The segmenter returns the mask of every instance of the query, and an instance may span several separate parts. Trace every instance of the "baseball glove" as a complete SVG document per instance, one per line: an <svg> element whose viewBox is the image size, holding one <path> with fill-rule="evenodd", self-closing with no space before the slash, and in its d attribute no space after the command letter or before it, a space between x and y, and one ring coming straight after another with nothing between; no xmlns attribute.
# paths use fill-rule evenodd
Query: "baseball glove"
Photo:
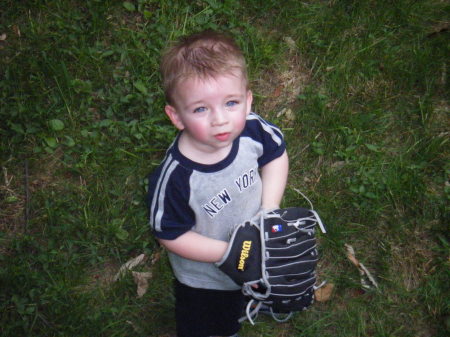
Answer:
<svg viewBox="0 0 450 337"><path fill-rule="evenodd" d="M268 212L262 212L259 216L236 227L232 233L228 249L221 261L216 264L219 268L238 284L242 286L243 293L249 298L246 310L246 317L253 324L254 320L261 308L267 309L277 321L284 321L290 318L293 312L305 310L313 303L316 280L315 270L318 259L318 253L316 248L315 227L318 224L324 234L326 232L321 220L316 211L303 208L293 207L284 209L279 209Z"/></svg>

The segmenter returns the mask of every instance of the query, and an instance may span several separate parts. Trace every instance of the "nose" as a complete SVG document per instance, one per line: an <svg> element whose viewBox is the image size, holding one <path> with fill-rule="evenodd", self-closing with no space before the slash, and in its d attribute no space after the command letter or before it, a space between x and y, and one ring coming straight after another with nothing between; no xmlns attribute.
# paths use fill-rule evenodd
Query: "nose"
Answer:
<svg viewBox="0 0 450 337"><path fill-rule="evenodd" d="M214 110L212 116L212 125L215 126L219 126L227 123L227 116L225 111L223 110L225 109L218 108Z"/></svg>

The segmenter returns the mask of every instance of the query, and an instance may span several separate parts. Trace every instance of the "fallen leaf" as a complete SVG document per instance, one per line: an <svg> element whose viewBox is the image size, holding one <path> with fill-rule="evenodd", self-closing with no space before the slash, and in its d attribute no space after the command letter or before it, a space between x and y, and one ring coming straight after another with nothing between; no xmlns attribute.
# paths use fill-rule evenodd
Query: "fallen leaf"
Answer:
<svg viewBox="0 0 450 337"><path fill-rule="evenodd" d="M146 292L148 288L148 280L152 278L152 272L149 271L145 272L139 272L131 271L135 267L146 261L146 254L141 254L133 259L131 259L121 266L118 272L115 276L113 280L116 281L120 278L124 276L127 271L130 271L134 279L134 281L137 285L137 296L142 297ZM159 250L152 254L150 265L153 266L160 258L161 253Z"/></svg>
<svg viewBox="0 0 450 337"><path fill-rule="evenodd" d="M148 280L152 277L152 273L150 272L135 272L133 271L132 273L134 280L137 285L137 293L138 297L142 297L147 291L148 287Z"/></svg>
<svg viewBox="0 0 450 337"><path fill-rule="evenodd" d="M114 280L115 282L125 274L127 270L130 270L136 266L137 266L142 263L145 259L145 254L140 254L140 255L132 259L131 259L121 266L117 274L115 275Z"/></svg>
<svg viewBox="0 0 450 337"><path fill-rule="evenodd" d="M289 108L284 108L276 114L276 117L279 118L283 118L283 120L285 123L289 123L295 120L295 116L291 109Z"/></svg>
<svg viewBox="0 0 450 337"><path fill-rule="evenodd" d="M338 161L333 163L332 162L331 167L338 169L339 169L345 166L346 162L344 161Z"/></svg>
<svg viewBox="0 0 450 337"><path fill-rule="evenodd" d="M21 33L20 29L17 25L13 25L13 30L18 37L21 37Z"/></svg>
<svg viewBox="0 0 450 337"><path fill-rule="evenodd" d="M325 302L329 300L330 299L334 289L334 284L332 283L328 283L323 286L315 290L315 300L319 302Z"/></svg>
<svg viewBox="0 0 450 337"><path fill-rule="evenodd" d="M297 49L297 47L295 41L289 36L285 37L283 39L286 43L291 51L293 51Z"/></svg>
<svg viewBox="0 0 450 337"><path fill-rule="evenodd" d="M368 289L372 288L373 287L378 288L378 285L374 278L366 267L356 259L354 248L350 245L346 244L345 245L347 252L347 257L358 269L360 273L361 279L361 284L363 288ZM366 277L370 281L371 285L367 282Z"/></svg>
<svg viewBox="0 0 450 337"><path fill-rule="evenodd" d="M281 85L276 88L275 89L272 94L272 97L276 98L280 96L282 91L285 88L283 87L285 86Z"/></svg>
<svg viewBox="0 0 450 337"><path fill-rule="evenodd" d="M285 112L286 119L287 121L291 121L295 120L295 116L291 109L289 107Z"/></svg>
<svg viewBox="0 0 450 337"><path fill-rule="evenodd" d="M159 251L157 251L153 254L152 255L151 261L151 265L155 264L160 258L161 256L161 251L157 250Z"/></svg>
<svg viewBox="0 0 450 337"><path fill-rule="evenodd" d="M354 248L351 245L345 244L345 246L347 250L347 257L355 266L359 268L359 261L356 259L355 254Z"/></svg>

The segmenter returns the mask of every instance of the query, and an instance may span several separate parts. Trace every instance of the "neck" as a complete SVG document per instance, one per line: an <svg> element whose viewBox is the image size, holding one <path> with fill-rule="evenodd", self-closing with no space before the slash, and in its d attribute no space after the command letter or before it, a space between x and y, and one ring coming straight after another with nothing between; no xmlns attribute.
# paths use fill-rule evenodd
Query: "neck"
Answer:
<svg viewBox="0 0 450 337"><path fill-rule="evenodd" d="M222 148L212 151L207 151L207 149L202 149L189 145L182 133L178 142L178 147L180 152L186 157L191 160L200 164L210 165L215 164L221 161L226 158L232 149L233 143L226 147Z"/></svg>

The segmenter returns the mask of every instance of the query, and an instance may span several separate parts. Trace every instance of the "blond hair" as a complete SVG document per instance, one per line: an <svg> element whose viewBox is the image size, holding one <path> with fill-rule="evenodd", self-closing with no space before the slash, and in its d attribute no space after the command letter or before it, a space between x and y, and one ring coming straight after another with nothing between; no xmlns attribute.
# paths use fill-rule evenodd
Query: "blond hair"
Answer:
<svg viewBox="0 0 450 337"><path fill-rule="evenodd" d="M213 78L223 74L240 75L245 82L246 87L248 83L245 59L240 49L232 38L222 33L211 31L205 31L200 33L181 38L177 43L166 50L162 57L160 69L162 77L164 91L166 99L169 104L173 103L172 96L177 84L188 78L196 77L200 79Z"/></svg>

